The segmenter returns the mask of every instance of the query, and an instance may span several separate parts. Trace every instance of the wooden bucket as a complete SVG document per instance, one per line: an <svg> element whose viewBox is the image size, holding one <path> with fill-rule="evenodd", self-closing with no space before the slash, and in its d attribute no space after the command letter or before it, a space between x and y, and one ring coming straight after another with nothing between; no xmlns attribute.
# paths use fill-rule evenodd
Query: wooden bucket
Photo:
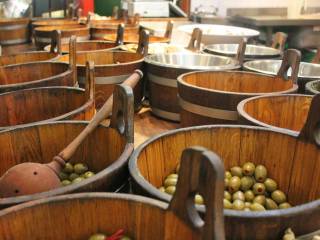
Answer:
<svg viewBox="0 0 320 240"><path fill-rule="evenodd" d="M40 50L44 49L44 47L51 43L52 33L55 30L60 30L61 32L61 42L64 43L68 43L70 39L71 36L77 36L78 41L90 40L90 33L89 29L86 25L82 25L78 24L79 25L68 25L48 26L38 27L34 29L34 33L35 43L36 47Z"/></svg>
<svg viewBox="0 0 320 240"><path fill-rule="evenodd" d="M89 238L92 234L102 233L110 235L120 229L124 230L126 235L133 239L172 240L177 239L200 240L224 240L222 201L223 191L223 166L218 156L201 148L191 148L184 151L182 171L179 180L179 189L170 204L139 196L124 194L100 193L87 193L75 194L53 197L19 205L0 211L0 232L2 240L43 239L51 240L60 239L76 240ZM188 197L193 194L194 187L198 189L208 200L206 207L209 214L202 220L192 204L187 204ZM193 189L188 183L190 182L190 173L200 176L192 182ZM200 166L206 167L200 174ZM204 172L207 178L200 177ZM192 170L190 165L195 166ZM200 222L205 224L196 224ZM22 224L24 222L29 224Z"/></svg>
<svg viewBox="0 0 320 240"><path fill-rule="evenodd" d="M244 124L256 125L280 130L281 131L286 131L293 132L298 134L304 126L309 110L312 99L312 96L306 95L302 95L294 94L290 95L284 94L286 95L270 95L254 97L246 99L240 102L237 108L238 112L240 116L240 122Z"/></svg>
<svg viewBox="0 0 320 240"><path fill-rule="evenodd" d="M180 121L180 109L177 96L178 90L177 79L179 75L190 72L199 70L203 71L214 70L231 70L240 68L241 57L243 54L245 42L240 45L236 59L226 57L203 54L186 53L168 54L162 54L150 55L145 58L147 75L149 83L150 101L152 112L155 115L162 118L173 121Z"/></svg>
<svg viewBox="0 0 320 240"><path fill-rule="evenodd" d="M228 72L222 71L198 72L193 72L182 75L178 77L178 84L179 104L181 108L181 126L187 126L227 123L237 124L239 119L237 108L238 103L242 100L253 96L262 95L273 93L292 93L297 91L298 87L295 83L296 81L299 68L300 56L296 50L290 50L285 53L285 59L276 77L274 76L255 73L242 71L232 71ZM286 79L286 74L289 67L293 68L294 75Z"/></svg>
<svg viewBox="0 0 320 240"><path fill-rule="evenodd" d="M143 65L144 55L147 51L148 39L147 33L143 30L142 34L140 47L137 51L137 53L130 53L121 51L89 52L81 52L77 53L77 60L78 78L80 86L84 84L85 80L85 61L93 61L95 64L95 98L96 108L100 108L112 93L115 85L123 82L135 69L141 69ZM135 104L139 105L143 96L142 95L142 81L140 81L134 89ZM69 62L69 55L64 55L59 58L58 61L65 62Z"/></svg>
<svg viewBox="0 0 320 240"><path fill-rule="evenodd" d="M86 72L87 78L85 89L82 89L74 87L68 87L58 86L52 87L32 88L19 90L6 93L0 94L0 105L2 106L0 109L0 130L8 129L27 126L42 122L48 122L62 120L90 120L95 113L94 96L94 68L93 64L89 67L87 63Z"/></svg>
<svg viewBox="0 0 320 240"><path fill-rule="evenodd" d="M319 101L317 107L313 109L312 113L300 135L287 133L261 127L234 125L215 125L191 127L170 131L148 140L136 149L129 161L129 170L134 182L134 192L169 202L172 196L158 190L167 176L175 171L178 164L182 150L190 146L203 146L215 152L223 160L225 169L229 169L234 166L239 166L246 162L251 162L255 164L263 164L268 170L269 177L277 181L279 188L287 194L289 203L294 204L292 208L277 210L270 210L258 212L247 212L224 209L226 239L249 240L281 239L284 232L287 228L291 228L298 236L314 232L319 230L320 222L320 177L318 173L320 168L320 142L315 133L319 131L319 125L315 124L320 121L319 106ZM205 209L198 208L202 213Z"/></svg>
<svg viewBox="0 0 320 240"><path fill-rule="evenodd" d="M315 80L317 81L312 81L307 83L306 86L306 93L309 94L319 94L320 92L320 80Z"/></svg>
<svg viewBox="0 0 320 240"><path fill-rule="evenodd" d="M119 116L120 111L123 117L118 118L114 117L111 120L111 127L99 126L80 146L70 161L72 163L81 162L87 164L90 170L94 171L96 175L89 178L78 183L55 189L45 192L29 195L6 198L0 198L0 208L3 208L36 199L76 192L101 191L112 191L117 189L128 179L127 161L133 150L133 101L132 90L127 87L119 87L117 93L116 103L113 108L113 116ZM87 126L87 122L79 121L58 121L60 122L43 123L21 128L0 132L0 143L2 150L0 153L0 176L10 168L17 164L30 161L40 163L48 163Z"/></svg>
<svg viewBox="0 0 320 240"><path fill-rule="evenodd" d="M28 42L30 39L30 32L29 27L30 19L26 18L13 18L11 19L3 18L1 19L0 20L0 45L5 45L20 44Z"/></svg>
<svg viewBox="0 0 320 240"><path fill-rule="evenodd" d="M36 62L0 67L0 93L2 93L22 89L39 87L56 86L74 86L77 81L77 74L75 60L75 46L76 38L70 41L72 51L71 55L74 56L70 58L69 65L65 63L49 62Z"/></svg>

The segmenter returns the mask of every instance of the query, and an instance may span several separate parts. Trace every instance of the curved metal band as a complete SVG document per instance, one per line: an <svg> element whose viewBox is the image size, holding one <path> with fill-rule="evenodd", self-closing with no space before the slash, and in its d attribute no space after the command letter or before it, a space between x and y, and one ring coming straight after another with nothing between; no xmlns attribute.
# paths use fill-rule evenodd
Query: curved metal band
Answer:
<svg viewBox="0 0 320 240"><path fill-rule="evenodd" d="M178 96L179 103L181 107L182 108L187 111L199 115L207 117L225 120L237 121L239 117L237 111L232 111L219 109L206 107L194 104L186 101L179 97Z"/></svg>
<svg viewBox="0 0 320 240"><path fill-rule="evenodd" d="M152 73L148 73L148 78L150 81L159 85L161 85L169 87L177 88L177 80L175 79L166 78L151 74Z"/></svg>
<svg viewBox="0 0 320 240"><path fill-rule="evenodd" d="M130 75L120 75L118 76L99 77L95 77L95 84L98 85L116 84L120 84L126 80ZM79 76L78 79L79 82L81 83L85 83L85 79L87 79L83 76Z"/></svg>
<svg viewBox="0 0 320 240"><path fill-rule="evenodd" d="M28 28L28 25L26 24L18 24L20 25L16 25L2 26L0 27L0 31L5 30L3 31L10 30L15 30L19 29Z"/></svg>
<svg viewBox="0 0 320 240"><path fill-rule="evenodd" d="M162 118L174 121L178 121L179 123L180 119L180 114L166 111L156 108L152 106L151 105L151 109L153 113L154 114Z"/></svg>
<svg viewBox="0 0 320 240"><path fill-rule="evenodd" d="M36 37L36 41L41 43L45 43L50 44L52 40L51 38ZM90 36L77 36L77 41L82 41L89 40L90 38ZM65 37L67 38L62 38L61 41L61 43L69 43L70 39L69 37Z"/></svg>
<svg viewBox="0 0 320 240"><path fill-rule="evenodd" d="M24 39L18 39L6 40L2 40L1 39L0 44L6 45L7 44L19 44L27 42L29 40L26 38Z"/></svg>

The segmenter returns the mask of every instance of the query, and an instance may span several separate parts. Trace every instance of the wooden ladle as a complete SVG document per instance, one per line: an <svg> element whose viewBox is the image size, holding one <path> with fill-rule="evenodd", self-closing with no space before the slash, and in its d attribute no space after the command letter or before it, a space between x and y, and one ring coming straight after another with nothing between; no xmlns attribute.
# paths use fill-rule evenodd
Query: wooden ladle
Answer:
<svg viewBox="0 0 320 240"><path fill-rule="evenodd" d="M28 162L19 164L9 169L0 179L0 198L11 197L23 195L27 195L50 190L61 186L60 180L58 175L61 171L65 164L72 157L79 146L87 137L91 133L92 133L101 122L108 117L112 110L113 100L113 96L110 96L103 106L86 127L71 143L56 156L54 157L52 163L44 164ZM136 70L123 84L133 88L139 81L143 75L140 70ZM88 63L91 70L93 67L93 63ZM93 70L89 72L93 75Z"/></svg>

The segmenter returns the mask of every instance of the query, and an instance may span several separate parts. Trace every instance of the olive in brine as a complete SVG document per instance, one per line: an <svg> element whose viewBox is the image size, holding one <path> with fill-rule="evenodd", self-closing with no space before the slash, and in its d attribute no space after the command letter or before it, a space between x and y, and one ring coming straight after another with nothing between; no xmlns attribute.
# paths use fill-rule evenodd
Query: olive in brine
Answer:
<svg viewBox="0 0 320 240"><path fill-rule="evenodd" d="M231 195L228 191L224 191L224 199L226 199L230 201L232 200L232 196Z"/></svg>
<svg viewBox="0 0 320 240"><path fill-rule="evenodd" d="M228 200L226 199L223 200L224 206L224 208L227 209L232 209L233 207L232 203Z"/></svg>
<svg viewBox="0 0 320 240"><path fill-rule="evenodd" d="M73 173L74 169L73 165L70 163L66 163L62 171L66 173Z"/></svg>
<svg viewBox="0 0 320 240"><path fill-rule="evenodd" d="M266 180L267 176L267 171L266 167L262 165L258 165L255 169L255 178L257 182L264 182Z"/></svg>
<svg viewBox="0 0 320 240"><path fill-rule="evenodd" d="M267 191L270 192L272 192L278 189L276 188L278 187L276 181L272 180L274 179L268 178L267 178L264 183Z"/></svg>
<svg viewBox="0 0 320 240"><path fill-rule="evenodd" d="M61 181L66 180L69 178L69 175L66 173L62 171L63 172L59 172L59 174L58 174Z"/></svg>
<svg viewBox="0 0 320 240"><path fill-rule="evenodd" d="M230 179L232 176L233 175L229 172L231 171L225 171L225 178Z"/></svg>
<svg viewBox="0 0 320 240"><path fill-rule="evenodd" d="M233 210L240 210L240 211L244 209L245 207L244 202L240 200L236 199L233 203Z"/></svg>
<svg viewBox="0 0 320 240"><path fill-rule="evenodd" d="M274 201L270 198L266 198L265 206L267 210L271 210L278 209L278 206L275 201Z"/></svg>
<svg viewBox="0 0 320 240"><path fill-rule="evenodd" d="M285 202L280 204L279 205L280 210L281 209L285 209L293 207L287 202Z"/></svg>
<svg viewBox="0 0 320 240"><path fill-rule="evenodd" d="M82 176L86 179L91 177L95 175L96 174L90 171L88 171L86 172L82 175L80 176Z"/></svg>
<svg viewBox="0 0 320 240"><path fill-rule="evenodd" d="M255 196L255 195L252 190L249 190L244 193L245 197L245 201L250 202L252 202Z"/></svg>
<svg viewBox="0 0 320 240"><path fill-rule="evenodd" d="M171 195L173 195L176 189L176 187L174 186L169 186L165 188L165 192Z"/></svg>
<svg viewBox="0 0 320 240"><path fill-rule="evenodd" d="M229 192L232 193L233 193L239 190L240 189L241 181L239 177L237 176L233 176L229 181L228 186Z"/></svg>
<svg viewBox="0 0 320 240"><path fill-rule="evenodd" d="M251 177L245 176L241 178L241 185L240 187L242 191L246 191L250 189L253 186L254 182L253 178Z"/></svg>
<svg viewBox="0 0 320 240"><path fill-rule="evenodd" d="M272 192L271 196L274 201L278 204L280 204L286 202L286 195L281 191L279 190L275 190L277 191Z"/></svg>
<svg viewBox="0 0 320 240"><path fill-rule="evenodd" d="M257 183L253 185L253 193L256 195L264 195L265 193L265 185L261 183Z"/></svg>
<svg viewBox="0 0 320 240"><path fill-rule="evenodd" d="M258 203L263 206L265 205L266 201L266 197L263 195L259 195L257 196L253 199L253 203Z"/></svg>
<svg viewBox="0 0 320 240"><path fill-rule="evenodd" d="M176 179L178 178L167 178L164 183L165 188L166 187L171 186L176 186L178 180Z"/></svg>
<svg viewBox="0 0 320 240"><path fill-rule="evenodd" d="M159 191L164 192L165 192L165 189L162 185L159 189Z"/></svg>
<svg viewBox="0 0 320 240"><path fill-rule="evenodd" d="M75 173L71 173L69 176L69 180L72 181L75 179L81 177L79 175Z"/></svg>
<svg viewBox="0 0 320 240"><path fill-rule="evenodd" d="M71 181L67 180L64 180L61 182L63 186L66 186L71 184Z"/></svg>
<svg viewBox="0 0 320 240"><path fill-rule="evenodd" d="M204 201L201 195L197 194L195 196L195 203L197 204L201 204L199 205L204 204Z"/></svg>
<svg viewBox="0 0 320 240"><path fill-rule="evenodd" d="M253 203L252 205L251 203L250 210L253 211L265 211L264 205L263 207L261 204L257 203Z"/></svg>
<svg viewBox="0 0 320 240"><path fill-rule="evenodd" d="M252 176L254 174L255 170L255 166L252 162L249 162L245 163L242 167L242 173L246 176Z"/></svg>
<svg viewBox="0 0 320 240"><path fill-rule="evenodd" d="M236 192L232 195L232 197L233 201L238 200L236 199L243 201L245 201L245 197L243 192L242 191L238 191Z"/></svg>
<svg viewBox="0 0 320 240"><path fill-rule="evenodd" d="M84 178L80 177L75 178L72 182L72 184L75 184L80 182L84 180Z"/></svg>
<svg viewBox="0 0 320 240"><path fill-rule="evenodd" d="M78 174L79 175L80 175L86 172L87 170L88 172L88 166L86 164L80 163L78 163L74 165L74 172Z"/></svg>
<svg viewBox="0 0 320 240"><path fill-rule="evenodd" d="M242 173L242 168L238 166L234 166L236 167L233 167L230 169L232 176L239 176L237 177L241 178L243 174Z"/></svg>

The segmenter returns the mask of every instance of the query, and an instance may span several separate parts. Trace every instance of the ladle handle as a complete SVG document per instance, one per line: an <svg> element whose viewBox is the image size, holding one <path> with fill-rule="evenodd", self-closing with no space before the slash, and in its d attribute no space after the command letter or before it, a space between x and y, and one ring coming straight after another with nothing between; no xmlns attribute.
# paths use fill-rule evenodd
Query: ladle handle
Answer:
<svg viewBox="0 0 320 240"><path fill-rule="evenodd" d="M296 84L298 79L299 69L299 67L301 59L301 52L295 49L289 49L284 52L283 60L281 64L281 66L276 76L285 80L290 80L294 83ZM291 67L291 75L289 78L288 74L288 71Z"/></svg>
<svg viewBox="0 0 320 240"><path fill-rule="evenodd" d="M246 38L242 38L239 44L235 58L236 62L237 60L240 67L241 66L242 68L243 63L244 63L246 47L247 43L247 39Z"/></svg>
<svg viewBox="0 0 320 240"><path fill-rule="evenodd" d="M192 33L191 36L188 46L185 48L191 51L199 51L201 46L202 37L203 33L201 29L199 28L194 28Z"/></svg>
<svg viewBox="0 0 320 240"><path fill-rule="evenodd" d="M97 126L105 119L108 117L112 110L113 100L113 95L111 95L102 107L93 118L83 131L67 146L64 150L59 153L58 157L62 158L65 161L67 161L72 157L79 146L86 138L90 133L94 131ZM133 88L139 81L141 79L143 75L141 71L137 70L128 78L121 84L129 86Z"/></svg>
<svg viewBox="0 0 320 240"><path fill-rule="evenodd" d="M72 35L70 39L69 46L69 67L72 72L73 82L74 80L74 85L78 84L77 83L77 51L76 53L77 37L74 35Z"/></svg>
<svg viewBox="0 0 320 240"><path fill-rule="evenodd" d="M52 30L52 35L50 48L50 52L53 53L58 53L60 55L62 54L61 45L61 31L59 30L54 30L53 32Z"/></svg>
<svg viewBox="0 0 320 240"><path fill-rule="evenodd" d="M124 33L125 27L123 23L122 23L118 25L117 31L117 35L116 42L115 41L116 46L123 45L124 43Z"/></svg>
<svg viewBox="0 0 320 240"><path fill-rule="evenodd" d="M164 36L166 38L171 39L172 35L174 22L171 20L167 22L166 30Z"/></svg>
<svg viewBox="0 0 320 240"><path fill-rule="evenodd" d="M136 52L142 55L142 56L146 56L148 54L149 42L149 35L150 35L148 30L141 30L139 34L139 40L137 50Z"/></svg>
<svg viewBox="0 0 320 240"><path fill-rule="evenodd" d="M94 101L95 95L94 97L95 91L95 75L94 62L92 61L88 61L86 64L86 72L85 87L85 91L86 99Z"/></svg>
<svg viewBox="0 0 320 240"><path fill-rule="evenodd" d="M177 216L186 223L190 225L194 229L198 230L202 240L225 240L223 206L224 182L224 167L219 157L215 154L201 147L192 147L183 151L180 165L179 176L176 188L176 191L170 203L169 208ZM199 193L203 197L206 211L203 221L200 216L195 206L194 199L195 193Z"/></svg>
<svg viewBox="0 0 320 240"><path fill-rule="evenodd" d="M301 131L298 138L305 141L310 142L317 145L319 148L320 146L320 94L318 94L313 97L307 118L307 119L304 126Z"/></svg>

